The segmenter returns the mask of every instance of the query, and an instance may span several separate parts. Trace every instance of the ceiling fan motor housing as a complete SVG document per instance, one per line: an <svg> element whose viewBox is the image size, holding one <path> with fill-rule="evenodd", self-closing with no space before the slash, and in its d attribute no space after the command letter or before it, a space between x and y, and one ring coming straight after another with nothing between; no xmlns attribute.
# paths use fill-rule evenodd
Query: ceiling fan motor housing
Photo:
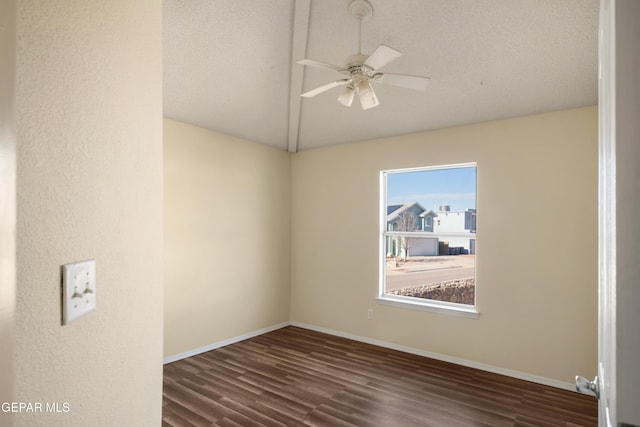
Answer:
<svg viewBox="0 0 640 427"><path fill-rule="evenodd" d="M357 54L349 57L347 63L347 67L346 67L349 72L351 68L357 66L363 66L364 63L368 57L369 56L361 54Z"/></svg>

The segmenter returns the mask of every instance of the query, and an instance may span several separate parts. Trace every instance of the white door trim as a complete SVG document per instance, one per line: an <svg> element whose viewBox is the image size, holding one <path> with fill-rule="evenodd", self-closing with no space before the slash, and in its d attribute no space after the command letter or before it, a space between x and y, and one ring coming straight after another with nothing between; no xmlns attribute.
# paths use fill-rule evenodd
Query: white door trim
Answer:
<svg viewBox="0 0 640 427"><path fill-rule="evenodd" d="M615 426L616 415L615 411L616 391L615 385L616 319L615 303L616 299L616 225L615 160L615 119L615 0L601 0L599 36L599 222L598 226L599 232L599 284L598 371L600 395L599 408L599 426L604 427Z"/></svg>
<svg viewBox="0 0 640 427"><path fill-rule="evenodd" d="M0 402L12 402L14 375L13 334L15 303L15 291L16 281L15 276L16 200L16 174L14 109L15 82L16 16L16 0L3 0L0 4L0 367ZM0 425L12 425L9 414L0 413Z"/></svg>

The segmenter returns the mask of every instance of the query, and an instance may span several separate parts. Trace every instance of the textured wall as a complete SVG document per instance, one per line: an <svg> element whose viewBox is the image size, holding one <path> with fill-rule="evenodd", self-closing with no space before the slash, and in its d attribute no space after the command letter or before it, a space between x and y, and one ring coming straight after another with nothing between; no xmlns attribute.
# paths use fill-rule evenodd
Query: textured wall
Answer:
<svg viewBox="0 0 640 427"><path fill-rule="evenodd" d="M290 156L286 152L234 138L176 121L164 120L165 287L165 356L172 356L267 327L289 320L290 212Z"/></svg>
<svg viewBox="0 0 640 427"><path fill-rule="evenodd" d="M595 376L597 356L597 111L592 107L379 140L306 151L292 156L292 320L569 383L577 372ZM456 163L477 162L478 206L476 288L480 318L476 320L376 304L378 285L379 170ZM367 308L375 308L374 320L367 320Z"/></svg>
<svg viewBox="0 0 640 427"><path fill-rule="evenodd" d="M69 403L70 413L18 414L17 426L147 426L160 425L162 366L162 126L161 1L155 0L72 1L24 0L18 3L17 90L18 184L18 279L16 325L16 392L18 401ZM61 326L60 265L88 258L97 259L97 311L66 326Z"/></svg>

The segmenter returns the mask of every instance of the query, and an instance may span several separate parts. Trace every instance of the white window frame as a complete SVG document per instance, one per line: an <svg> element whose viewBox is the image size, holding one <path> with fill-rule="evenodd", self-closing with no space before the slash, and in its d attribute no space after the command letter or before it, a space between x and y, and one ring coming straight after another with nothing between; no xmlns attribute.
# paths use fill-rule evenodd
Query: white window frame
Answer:
<svg viewBox="0 0 640 427"><path fill-rule="evenodd" d="M387 237L408 235L408 233L387 230L387 175L395 173L427 171L469 167L475 167L477 172L477 162L423 167L412 168L392 169L380 171L379 177L380 181L380 205L379 210L380 214L379 233L379 286L377 302L381 304L433 312L475 319L479 317L479 311L477 302L478 296L477 278L476 277L475 300L475 305L462 304L404 296L386 294L386 247L385 242ZM453 233L411 232L412 237L422 235L432 237L436 234L440 236L456 237L467 236L467 233ZM477 239L478 233L474 233L477 249ZM476 203L477 201L477 189L476 191Z"/></svg>

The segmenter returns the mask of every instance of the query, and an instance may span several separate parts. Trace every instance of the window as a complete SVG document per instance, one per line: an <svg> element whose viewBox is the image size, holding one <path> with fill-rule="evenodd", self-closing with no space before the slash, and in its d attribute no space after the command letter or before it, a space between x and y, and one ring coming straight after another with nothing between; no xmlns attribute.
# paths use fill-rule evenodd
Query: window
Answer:
<svg viewBox="0 0 640 427"><path fill-rule="evenodd" d="M381 171L381 259L379 301L383 303L457 314L469 317L477 317L475 267L476 241L476 163L454 165Z"/></svg>

